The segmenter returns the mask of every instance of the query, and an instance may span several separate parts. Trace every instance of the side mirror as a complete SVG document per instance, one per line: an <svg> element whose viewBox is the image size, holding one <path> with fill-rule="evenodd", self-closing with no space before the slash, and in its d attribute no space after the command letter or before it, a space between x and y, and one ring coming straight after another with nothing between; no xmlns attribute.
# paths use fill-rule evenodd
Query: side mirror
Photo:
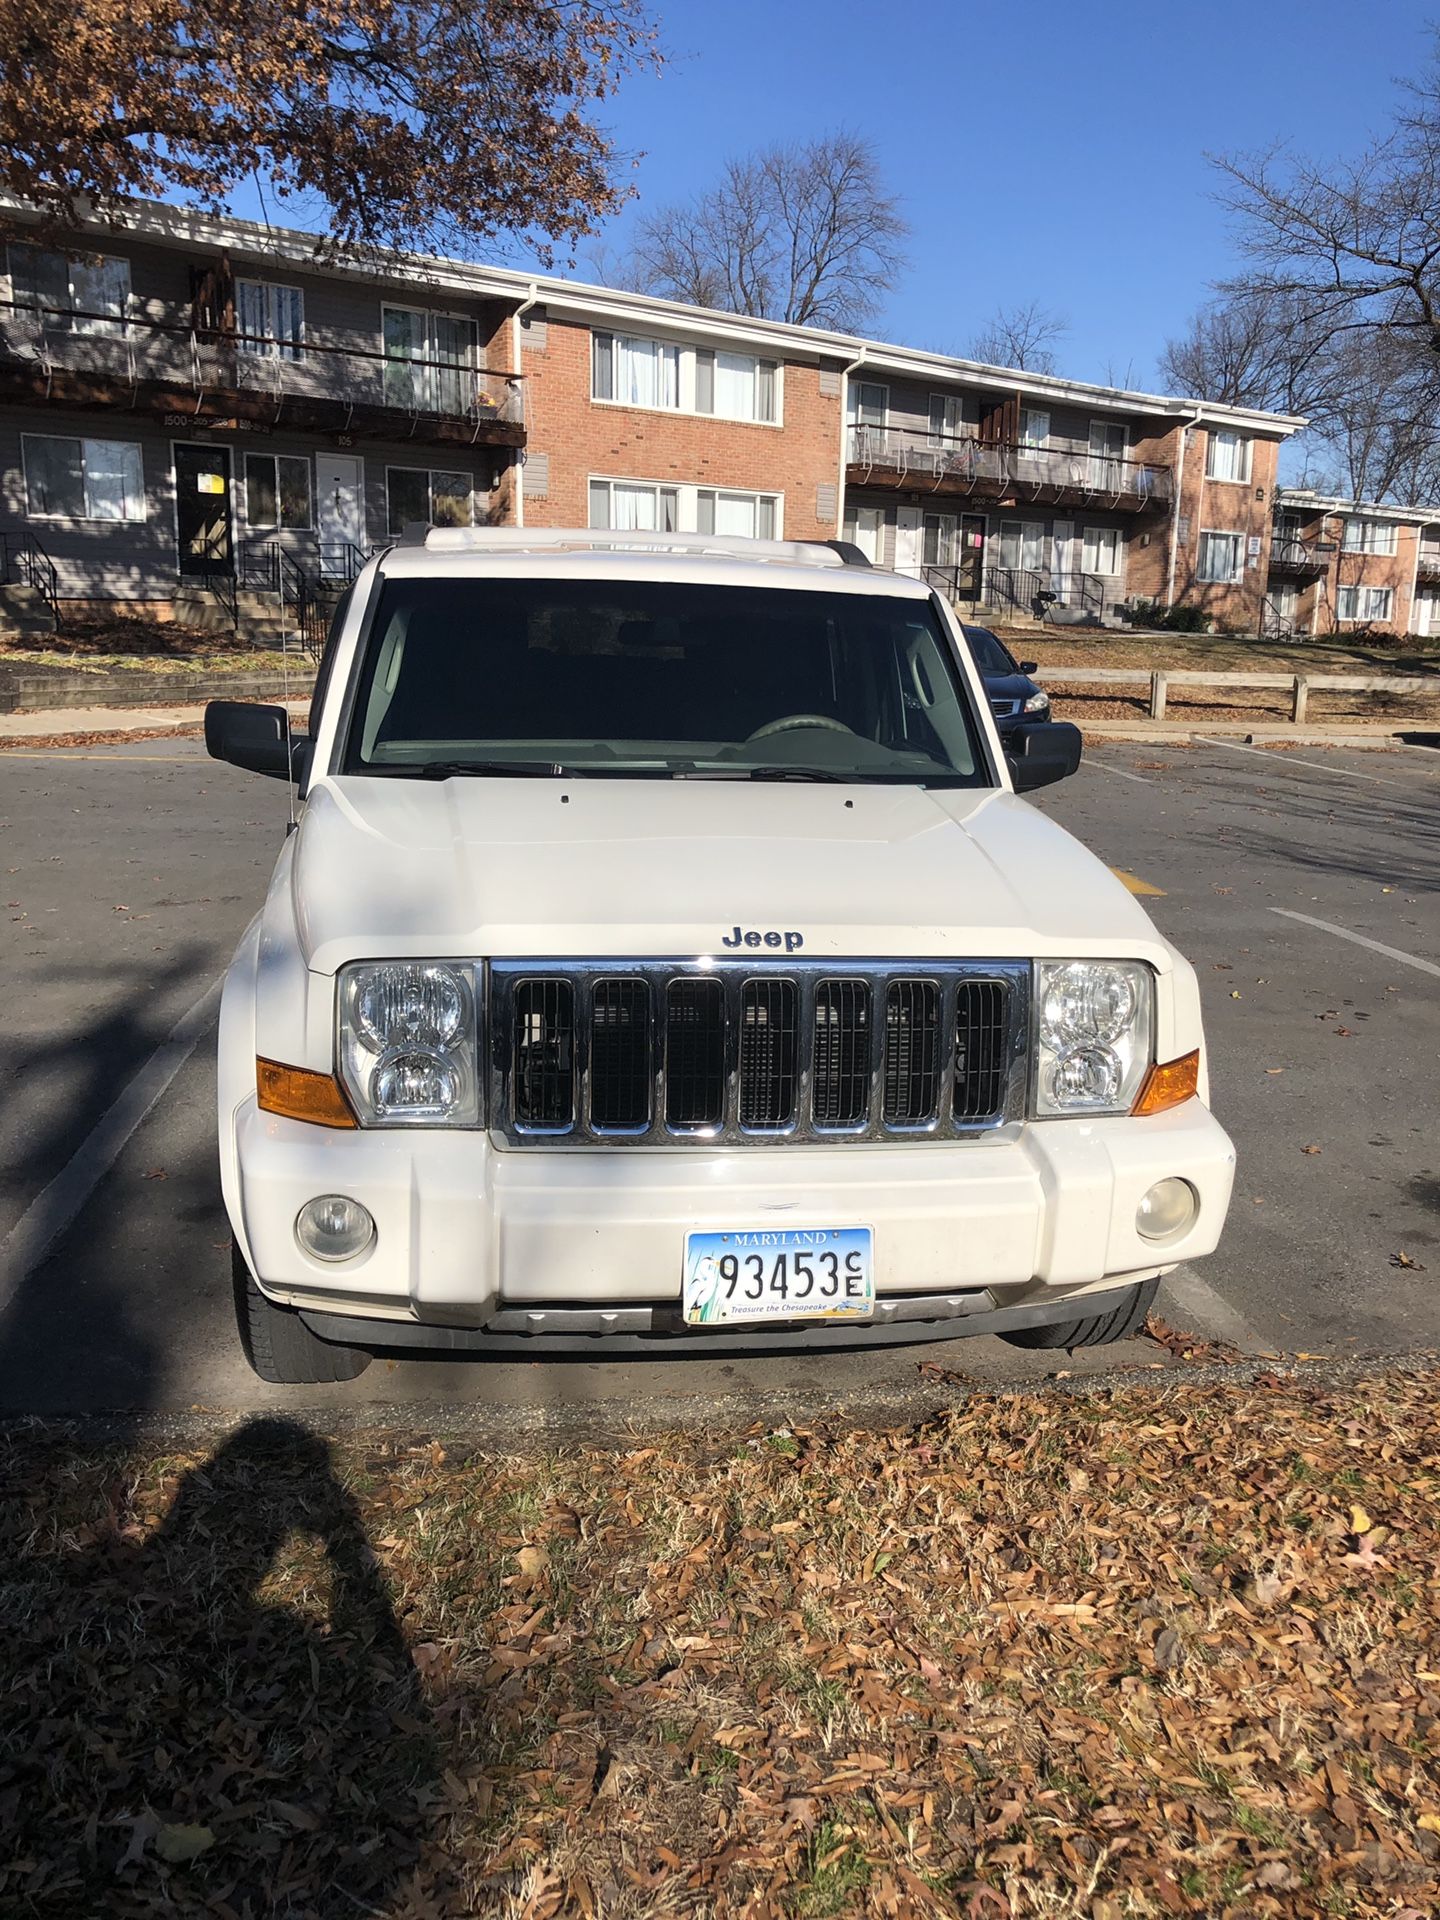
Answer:
<svg viewBox="0 0 1440 1920"><path fill-rule="evenodd" d="M1022 675L1030 676L1039 671L1039 662L1033 661L1018 661L1018 670Z"/></svg>
<svg viewBox="0 0 1440 1920"><path fill-rule="evenodd" d="M1006 743L1006 756L1015 792L1024 793L1045 787L1073 774L1081 764L1083 742L1079 729L1070 722L1041 722L1017 729Z"/></svg>
<svg viewBox="0 0 1440 1920"><path fill-rule="evenodd" d="M207 752L214 758L263 775L288 780L302 778L310 744L306 737L293 735L285 707L215 699L207 704L204 719L204 735Z"/></svg>

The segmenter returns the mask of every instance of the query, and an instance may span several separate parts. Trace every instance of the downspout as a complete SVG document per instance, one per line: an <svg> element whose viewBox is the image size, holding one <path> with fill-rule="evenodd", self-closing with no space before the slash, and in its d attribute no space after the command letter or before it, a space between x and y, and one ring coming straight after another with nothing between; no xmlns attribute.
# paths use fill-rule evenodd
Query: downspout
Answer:
<svg viewBox="0 0 1440 1920"><path fill-rule="evenodd" d="M517 308L512 316L512 343L513 365L518 375L522 364L521 330L520 321L525 314L538 303L538 282L532 279L527 297ZM517 463L514 491L514 524L518 527L524 527L524 503L523 470ZM523 403L524 391L522 382L521 392Z"/></svg>
<svg viewBox="0 0 1440 1920"><path fill-rule="evenodd" d="M1166 608L1174 605L1179 528L1183 498L1183 485L1188 432L1199 425L1204 416L1203 410L1191 419L1181 423L1181 435L1176 473L1176 494L1170 534L1166 597Z"/></svg>
<svg viewBox="0 0 1440 1920"><path fill-rule="evenodd" d="M847 472L848 395L850 375L866 363L868 350L862 346L857 357L841 370L839 391L840 419L836 522L836 539L843 539Z"/></svg>

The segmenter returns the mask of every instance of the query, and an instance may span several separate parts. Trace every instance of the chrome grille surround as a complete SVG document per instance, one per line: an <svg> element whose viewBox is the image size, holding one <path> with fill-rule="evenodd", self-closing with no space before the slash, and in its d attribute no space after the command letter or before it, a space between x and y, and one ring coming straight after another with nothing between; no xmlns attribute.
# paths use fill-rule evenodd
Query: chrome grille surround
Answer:
<svg viewBox="0 0 1440 1920"><path fill-rule="evenodd" d="M488 1125L502 1141L520 1147L705 1146L969 1138L1025 1117L1029 1088L1032 967L1029 961L762 960L755 959L679 960L492 960L487 969ZM617 1107L613 1088L597 1087L596 1069L616 1071L615 1009L626 1008L632 1035L625 1063L627 1124L606 1123ZM536 1031L533 1008L571 1007L572 1031L559 1039L546 1031L542 1059L526 1059ZM646 1036L649 1103L635 1098L637 1032ZM552 1088L553 1110L539 1113L532 1097L537 1084ZM555 1070L568 1059L569 1079Z"/></svg>

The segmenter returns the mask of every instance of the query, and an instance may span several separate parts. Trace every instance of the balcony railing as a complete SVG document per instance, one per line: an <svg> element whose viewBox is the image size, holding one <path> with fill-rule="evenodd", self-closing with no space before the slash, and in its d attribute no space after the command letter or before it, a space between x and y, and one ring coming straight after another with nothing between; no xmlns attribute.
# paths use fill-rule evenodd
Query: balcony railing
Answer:
<svg viewBox="0 0 1440 1920"><path fill-rule="evenodd" d="M927 433L923 430L873 425L852 425L849 430L848 461L852 479L931 488L938 491L991 495L1003 491L1037 500L1047 496L1083 496L1088 502L1132 506L1167 505L1173 497L1173 477L1170 468L1110 455Z"/></svg>
<svg viewBox="0 0 1440 1920"><path fill-rule="evenodd" d="M518 374L485 371L460 360L397 355L376 349L311 340L281 341L230 331L219 333L152 319L125 318L0 301L0 390L7 399L191 416L199 424L228 414L267 425L522 444L524 415L521 379Z"/></svg>
<svg viewBox="0 0 1440 1920"><path fill-rule="evenodd" d="M1269 566L1271 570L1295 573L1324 572L1335 549L1333 543L1310 540L1290 535L1276 535L1272 541Z"/></svg>
<svg viewBox="0 0 1440 1920"><path fill-rule="evenodd" d="M1429 581L1440 580L1440 546L1421 543L1419 550L1417 564L1417 577Z"/></svg>

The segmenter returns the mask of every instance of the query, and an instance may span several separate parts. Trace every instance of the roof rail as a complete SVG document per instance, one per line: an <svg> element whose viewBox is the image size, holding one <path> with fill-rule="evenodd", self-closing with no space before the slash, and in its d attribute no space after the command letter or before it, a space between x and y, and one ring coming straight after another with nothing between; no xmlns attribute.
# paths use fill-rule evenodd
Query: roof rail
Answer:
<svg viewBox="0 0 1440 1920"><path fill-rule="evenodd" d="M871 568L873 564L868 555L854 542L841 539L827 539L808 543L829 549L839 555L844 565Z"/></svg>
<svg viewBox="0 0 1440 1920"><path fill-rule="evenodd" d="M420 523L407 523L396 545L403 547L419 545L435 553L486 553L601 550L715 557L824 568L867 563L857 549L844 542L765 540L731 536L646 530L539 528L426 528Z"/></svg>

